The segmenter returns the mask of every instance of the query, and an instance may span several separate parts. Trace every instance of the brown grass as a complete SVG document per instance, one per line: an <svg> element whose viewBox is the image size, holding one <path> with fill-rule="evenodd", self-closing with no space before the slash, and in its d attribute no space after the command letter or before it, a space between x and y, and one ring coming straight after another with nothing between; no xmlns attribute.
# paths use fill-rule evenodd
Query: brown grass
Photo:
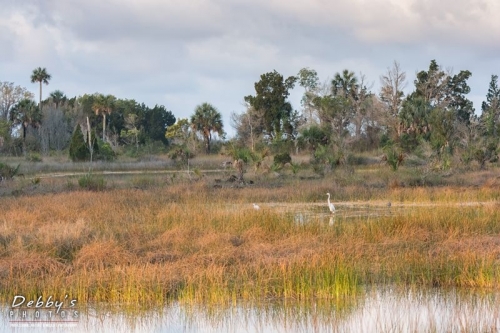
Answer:
<svg viewBox="0 0 500 333"><path fill-rule="evenodd" d="M298 182L270 190L266 188L228 188L216 189L204 182L174 185L147 190L119 189L97 192L76 191L54 194L0 198L0 294L7 298L16 293L33 294L72 294L82 302L95 301L153 304L176 300L200 302L224 302L237 299L255 300L272 297L301 299L311 297L338 297L352 294L359 284L386 283L497 288L500 278L499 212L496 187L491 185L465 190L459 187L427 188L406 188L398 187L382 189L335 185L332 180ZM293 217L285 212L273 209L272 202L324 204L326 191L333 192L335 202L365 200L369 203L390 201L410 208L377 218L362 217L345 220L339 217L332 228L326 223L315 222L300 226L293 223ZM258 202L263 209L255 212L252 208L251 202Z"/></svg>

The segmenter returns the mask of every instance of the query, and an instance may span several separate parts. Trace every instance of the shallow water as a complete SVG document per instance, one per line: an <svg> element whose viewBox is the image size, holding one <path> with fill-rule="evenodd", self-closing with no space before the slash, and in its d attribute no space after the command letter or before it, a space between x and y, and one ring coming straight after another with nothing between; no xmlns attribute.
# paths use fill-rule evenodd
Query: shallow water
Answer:
<svg viewBox="0 0 500 333"><path fill-rule="evenodd" d="M289 216L290 220L299 225L309 223L313 223L328 224L332 225L336 222L349 221L374 221L381 217L400 216L406 216L424 211L437 210L448 207L453 207L453 209L470 209L470 207L481 207L495 204L495 202L441 203L399 203L379 201L352 201L335 203L336 211L332 214L325 203L311 203L307 202L287 203L281 202L257 203L260 207L262 211L269 211L281 213ZM244 206L238 205L230 209L252 209L248 204Z"/></svg>
<svg viewBox="0 0 500 333"><path fill-rule="evenodd" d="M424 290L395 290L387 288L366 290L363 295L334 304L326 300L319 300L308 302L282 301L273 301L257 305L241 304L230 306L213 308L184 306L176 304L161 309L127 312L115 310L108 306L100 306L98 310L94 308L80 309L81 313L72 326L54 323L54 327L43 327L42 323L32 323L31 327L16 327L20 318L14 320L9 317L9 308L3 307L0 319L0 332L7 332L184 332L188 333L207 332L383 332L500 332L500 294L496 292Z"/></svg>

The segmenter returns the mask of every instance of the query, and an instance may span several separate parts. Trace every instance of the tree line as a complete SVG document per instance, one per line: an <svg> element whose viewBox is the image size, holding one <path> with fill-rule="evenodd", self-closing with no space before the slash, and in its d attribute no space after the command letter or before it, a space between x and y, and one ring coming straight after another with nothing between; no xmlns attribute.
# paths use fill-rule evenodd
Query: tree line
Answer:
<svg viewBox="0 0 500 333"><path fill-rule="evenodd" d="M349 162L350 156L357 152L382 150L387 163L396 170L407 155L424 152L444 167L456 156L465 165L475 160L482 168L498 159L500 120L500 92L497 75L493 75L479 116L468 98L470 88L467 82L473 73L464 69L455 74L442 68L435 60L431 60L428 69L418 71L410 93L404 92L408 85L406 74L396 61L380 78L381 87L378 92L372 92L365 76L346 69L334 74L333 78L322 83L315 69L303 68L295 75L286 78L276 71L262 74L254 86L254 94L243 97L246 107L244 112L231 114L231 124L237 135L230 140L225 140L224 126L220 112L212 104L204 103L197 106L190 118L178 119L162 105L150 107L138 102L98 93L69 98L60 90L52 91L46 99L42 99L42 85L49 83L51 77L43 67L33 70L31 81L40 85L39 103L34 102L34 95L26 89L9 82L0 82L0 151L5 154L21 154L32 151L44 153L67 150L80 130L84 141L94 137L96 149L111 152L119 150L137 153L154 144L163 151L169 151L172 158L188 158L197 152L213 153L223 149L230 151L235 158L259 160L257 155L305 152L311 154L313 163L335 167ZM290 91L297 86L304 90L300 110L296 110L289 101ZM88 127L95 135L88 135Z"/></svg>
<svg viewBox="0 0 500 333"><path fill-rule="evenodd" d="M163 151L167 148L177 145L186 145L175 130L181 124L188 122L189 137L203 138L205 149L209 154L214 135L224 135L221 113L209 103L203 103L198 106L189 121L181 119L175 127L176 119L173 113L162 105L149 106L131 99L121 99L109 94L95 93L69 98L60 90L52 91L46 99L42 99L42 84L48 85L51 77L45 68L38 68L33 71L31 78L33 83L39 83L40 91L38 104L34 99L34 95L25 88L18 86L11 82L0 82L0 152L4 154L20 155L32 152L47 154L51 152L68 150L73 160L85 160L89 158L89 148L95 147L95 151L107 152L104 156L95 155L106 159L113 158L114 152L120 149L133 154L139 153L144 146L153 147L157 151ZM89 137L95 142L89 144ZM78 151L78 157L71 154ZM89 127L92 133L88 133Z"/></svg>
<svg viewBox="0 0 500 333"><path fill-rule="evenodd" d="M346 69L335 74L331 80L321 84L316 70L308 68L301 69L296 76L285 78L276 71L263 74L255 85L255 94L244 98L248 109L241 114L233 114L232 119L240 146L259 150L270 146L275 152L305 150L311 153L313 162L322 165L328 164L333 167L348 163L352 153L383 149L385 161L396 170L408 154L420 153L425 159L432 159L444 168L456 157L465 165L475 160L483 169L488 162L496 162L498 158L500 115L498 76L492 75L486 98L481 107L481 114L477 115L471 101L467 97L471 89L467 82L473 73L463 69L456 74L445 70L433 59L428 69L419 71L413 83L413 91L405 95L404 91L408 84L405 73L396 61L380 78L381 88L378 93L371 91L365 76ZM294 110L288 100L289 92L297 84L304 89L300 113Z"/></svg>

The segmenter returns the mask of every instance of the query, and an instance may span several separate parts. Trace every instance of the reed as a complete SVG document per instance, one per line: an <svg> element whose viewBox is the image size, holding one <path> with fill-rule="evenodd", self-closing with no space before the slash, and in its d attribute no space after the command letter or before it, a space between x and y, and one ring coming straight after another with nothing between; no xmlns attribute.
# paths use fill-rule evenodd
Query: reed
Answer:
<svg viewBox="0 0 500 333"><path fill-rule="evenodd" d="M230 188L216 189L203 182L150 188L146 191L135 189L115 189L98 192L74 191L65 193L1 198L0 235L0 297L7 302L14 295L73 295L80 303L103 302L149 306L177 301L189 304L224 304L242 301L255 302L272 299L295 300L321 299L338 300L355 296L362 286L380 284L498 288L500 280L500 245L498 240L500 211L496 202L497 189L488 187L464 190L448 187L431 189L421 188L388 189L368 192L352 187L334 193L335 202L344 197L352 202L369 199L368 203L375 205L390 200L407 208L393 211L390 216L361 216L344 219L339 217L332 227L325 220L297 225L292 215L275 207L304 203L327 210L323 202L329 185L313 181L283 186L272 191L262 188ZM262 209L256 212L252 207L252 202L259 202Z"/></svg>

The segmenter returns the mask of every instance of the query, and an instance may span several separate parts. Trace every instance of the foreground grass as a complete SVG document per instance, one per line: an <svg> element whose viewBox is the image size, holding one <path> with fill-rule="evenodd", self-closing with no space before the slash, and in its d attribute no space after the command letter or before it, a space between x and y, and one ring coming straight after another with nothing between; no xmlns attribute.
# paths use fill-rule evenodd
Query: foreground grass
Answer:
<svg viewBox="0 0 500 333"><path fill-rule="evenodd" d="M355 294L360 285L386 283L407 285L497 288L500 284L500 211L496 202L498 191L489 187L465 191L459 188L400 188L375 191L352 187L336 188L334 200L390 200L401 203L424 203L421 207L415 207L408 213L375 218L359 217L337 222L332 227L325 223L294 224L291 216L266 206L266 202L278 201L295 202L323 202L325 192L336 186L323 182L302 182L272 190L255 188L235 189L227 188L217 189L200 182L189 186L183 184L147 190L118 189L101 192L76 191L64 193L0 199L0 295L7 301L14 295L38 296L44 295L77 297L80 303L104 301L147 305L160 304L174 300L191 303L222 303L279 298L302 300L311 298L338 299ZM252 209L251 202L260 202L263 209L257 212ZM467 206L464 202L485 202L481 205ZM425 203L442 204L430 209Z"/></svg>

